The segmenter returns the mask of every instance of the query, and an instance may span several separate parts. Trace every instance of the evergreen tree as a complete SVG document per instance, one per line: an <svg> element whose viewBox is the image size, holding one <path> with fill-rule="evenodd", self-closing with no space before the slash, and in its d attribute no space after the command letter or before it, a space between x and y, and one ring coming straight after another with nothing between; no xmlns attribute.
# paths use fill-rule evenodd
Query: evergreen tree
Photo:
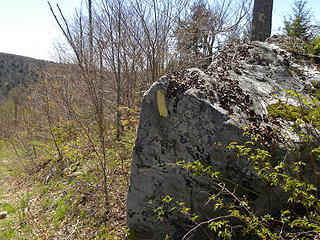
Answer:
<svg viewBox="0 0 320 240"><path fill-rule="evenodd" d="M306 42L308 42L313 36L312 31L313 27L311 24L311 17L310 10L307 6L308 3L307 0L296 0L293 7L292 8L292 15L289 15L288 18L289 19L285 18L284 23L284 30L287 35L293 38L297 38Z"/></svg>
<svg viewBox="0 0 320 240"><path fill-rule="evenodd" d="M197 0L191 7L189 16L183 20L180 19L176 30L177 45L177 49L180 55L180 61L187 63L194 63L194 61L200 61L204 58L212 55L213 50L213 46L215 39L215 34L213 34L212 30L214 26L214 20L211 12L209 8L204 0Z"/></svg>
<svg viewBox="0 0 320 240"><path fill-rule="evenodd" d="M250 0L235 0L211 1L210 5L207 0L195 0L187 11L186 17L179 19L175 31L175 35L179 60L179 64L185 67L185 65L199 66L206 67L212 62L212 57L215 51L225 43L239 36L242 29L250 8Z"/></svg>

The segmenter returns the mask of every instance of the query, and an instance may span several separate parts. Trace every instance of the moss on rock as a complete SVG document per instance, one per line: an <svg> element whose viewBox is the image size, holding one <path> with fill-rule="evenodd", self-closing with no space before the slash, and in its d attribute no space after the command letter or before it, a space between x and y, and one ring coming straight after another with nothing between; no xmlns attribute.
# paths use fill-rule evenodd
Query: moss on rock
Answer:
<svg viewBox="0 0 320 240"><path fill-rule="evenodd" d="M316 109L311 108L309 109L303 106L295 106L289 105L281 102L277 102L279 103L269 105L267 108L268 112L269 115L275 118L282 118L286 120L293 121L302 120L317 127L320 127L320 113L319 109L314 108Z"/></svg>

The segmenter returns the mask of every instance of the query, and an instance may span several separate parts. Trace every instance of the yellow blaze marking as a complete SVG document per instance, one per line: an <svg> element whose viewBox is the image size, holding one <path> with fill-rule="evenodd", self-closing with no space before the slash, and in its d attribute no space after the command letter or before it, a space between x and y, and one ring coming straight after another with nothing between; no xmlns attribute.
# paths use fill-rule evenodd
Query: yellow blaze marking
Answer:
<svg viewBox="0 0 320 240"><path fill-rule="evenodd" d="M164 117L168 117L169 113L168 115L168 110L166 106L165 94L164 93L162 90L158 90L157 93L157 100L158 108L160 116Z"/></svg>

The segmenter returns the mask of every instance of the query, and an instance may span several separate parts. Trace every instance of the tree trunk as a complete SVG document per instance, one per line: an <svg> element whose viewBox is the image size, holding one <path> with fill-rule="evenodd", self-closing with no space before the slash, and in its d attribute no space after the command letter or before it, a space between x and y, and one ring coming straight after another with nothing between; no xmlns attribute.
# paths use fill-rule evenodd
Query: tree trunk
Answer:
<svg viewBox="0 0 320 240"><path fill-rule="evenodd" d="M253 15L252 30L251 40L258 41L265 41L271 35L272 15L273 4L273 0L255 0L254 3Z"/></svg>
<svg viewBox="0 0 320 240"><path fill-rule="evenodd" d="M88 0L88 6L89 22L89 62L91 68L93 66L91 66L93 62L93 25L92 8L92 0Z"/></svg>

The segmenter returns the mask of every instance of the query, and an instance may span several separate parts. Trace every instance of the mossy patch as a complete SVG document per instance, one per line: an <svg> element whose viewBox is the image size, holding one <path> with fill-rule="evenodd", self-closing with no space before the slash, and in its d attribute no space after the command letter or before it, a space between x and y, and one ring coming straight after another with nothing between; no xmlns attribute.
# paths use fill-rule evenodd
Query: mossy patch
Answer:
<svg viewBox="0 0 320 240"><path fill-rule="evenodd" d="M309 109L305 107L301 106L295 106L289 105L281 102L277 102L279 103L269 105L267 108L269 116L271 116L275 118L281 118L285 119L289 121L293 121L302 120L317 127L320 127L320 111L317 109Z"/></svg>

